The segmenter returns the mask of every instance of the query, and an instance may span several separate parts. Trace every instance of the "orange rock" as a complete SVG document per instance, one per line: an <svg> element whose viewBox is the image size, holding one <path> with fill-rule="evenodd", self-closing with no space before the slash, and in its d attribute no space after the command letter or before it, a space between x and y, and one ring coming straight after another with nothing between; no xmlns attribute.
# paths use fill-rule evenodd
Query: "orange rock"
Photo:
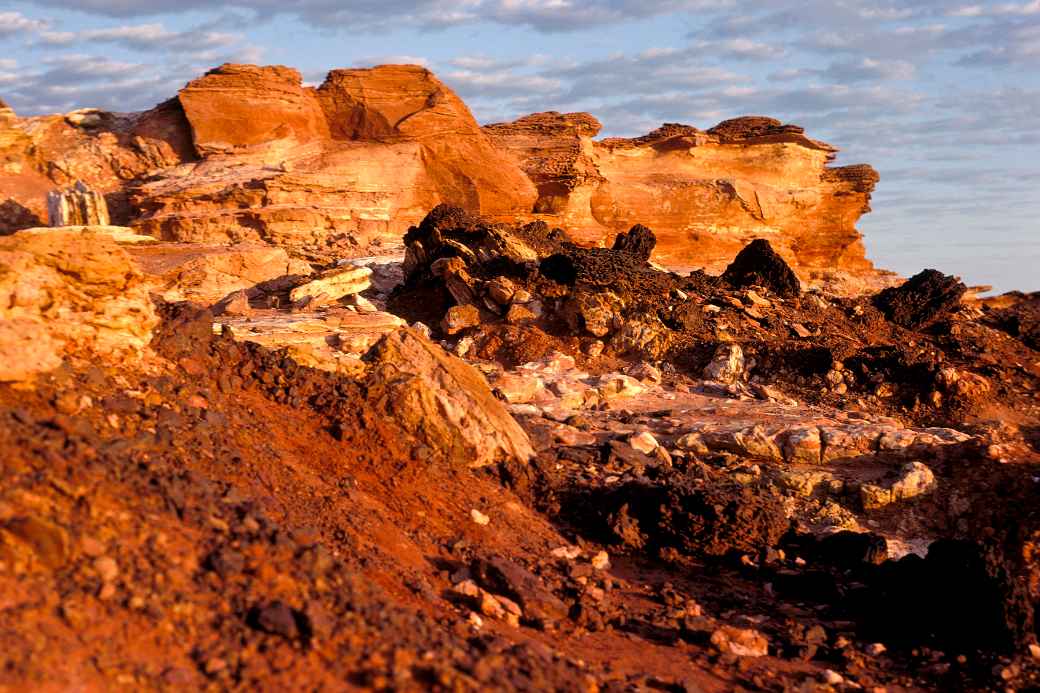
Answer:
<svg viewBox="0 0 1040 693"><path fill-rule="evenodd" d="M178 95L191 129L194 145L200 156L237 147L270 143L276 140L290 138L303 142L327 138L328 132L324 117L312 90L303 88L301 75L297 70L282 66L264 66L223 64L188 84Z"/></svg>
<svg viewBox="0 0 1040 693"><path fill-rule="evenodd" d="M654 257L657 262L720 271L748 241L764 236L806 278L834 269L870 274L873 270L854 225L861 214L869 210L869 196L879 176L870 166L827 167L837 149L805 136L802 128L759 116L729 120L705 132L689 126L668 124L641 138L593 140L600 124L588 114L562 114L551 112L531 115L514 122L487 126L485 130L496 144L515 153L540 192L536 208L549 223L562 226L584 243L609 245L617 234L640 222L654 229L658 242Z"/></svg>
<svg viewBox="0 0 1040 693"><path fill-rule="evenodd" d="M0 239L0 382L29 380L36 374L57 367L67 353L78 352L93 358L123 359L144 353L158 320L144 280L125 251L107 234L58 228L40 233L20 233Z"/></svg>

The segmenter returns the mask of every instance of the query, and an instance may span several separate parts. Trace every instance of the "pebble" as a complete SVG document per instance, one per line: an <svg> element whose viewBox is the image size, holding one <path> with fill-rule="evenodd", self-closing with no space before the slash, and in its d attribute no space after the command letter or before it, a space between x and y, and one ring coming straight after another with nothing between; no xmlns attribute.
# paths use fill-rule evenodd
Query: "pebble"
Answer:
<svg viewBox="0 0 1040 693"><path fill-rule="evenodd" d="M605 551L600 551L592 557L591 562L592 567L597 570L607 570L610 566L609 554Z"/></svg>
<svg viewBox="0 0 1040 693"><path fill-rule="evenodd" d="M488 525L490 521L489 517L476 509L471 509L470 515L473 522L479 525L484 526Z"/></svg>
<svg viewBox="0 0 1040 693"><path fill-rule="evenodd" d="M827 669L822 672L821 677L824 682L830 685L839 685L844 682L844 678L838 673L829 669Z"/></svg>
<svg viewBox="0 0 1040 693"><path fill-rule="evenodd" d="M108 583L112 582L118 577L119 571L118 565L115 560L107 556L100 556L94 562L94 567L103 582Z"/></svg>
<svg viewBox="0 0 1040 693"><path fill-rule="evenodd" d="M885 645L881 643L873 643L866 646L865 651L868 655L873 656L878 656L884 653L887 649Z"/></svg>
<svg viewBox="0 0 1040 693"><path fill-rule="evenodd" d="M630 437L628 441L632 448L645 454L650 454L659 446L658 442L652 434L646 431L636 434Z"/></svg>

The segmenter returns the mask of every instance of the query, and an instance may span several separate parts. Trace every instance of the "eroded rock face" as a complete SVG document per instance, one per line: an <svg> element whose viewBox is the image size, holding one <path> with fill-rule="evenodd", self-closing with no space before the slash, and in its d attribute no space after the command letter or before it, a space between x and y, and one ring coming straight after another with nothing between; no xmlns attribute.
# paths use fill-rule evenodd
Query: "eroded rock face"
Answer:
<svg viewBox="0 0 1040 693"><path fill-rule="evenodd" d="M447 202L481 214L515 214L529 211L536 197L533 186L509 155L493 147L462 101L427 70L414 66L383 66L369 69L333 70L318 90L302 87L300 73L289 68L225 65L190 83L179 95L201 162L169 170L135 187L130 197L142 212L136 225L165 240L220 242L251 238L320 254L335 254L337 246L355 251L358 243L391 242L438 203Z"/></svg>
<svg viewBox="0 0 1040 693"><path fill-rule="evenodd" d="M122 359L143 353L158 322L144 279L127 254L109 235L56 229L46 233L20 233L0 240L0 381L24 381L59 366L67 353L74 352L103 359Z"/></svg>
<svg viewBox="0 0 1040 693"><path fill-rule="evenodd" d="M760 116L729 120L707 131L670 123L641 138L593 140L602 126L590 114L539 113L508 123L479 127L463 101L427 70L418 66L386 65L368 69L333 70L319 88L304 87L299 72L287 67L224 64L188 84L175 98L145 113L120 115L86 108L63 115L19 119L7 108L0 115L0 233L43 224L47 193L80 179L105 198L115 222L168 241L223 243L256 240L284 246L315 260L379 251L441 202L500 221L543 220L562 228L580 244L605 245L636 224L645 224L657 234L655 262L718 271L753 238L766 238L802 279L834 284L848 274L871 281L840 285L845 293L885 284L865 257L854 223L866 210L877 175L869 166L828 167L836 148L806 137L801 128Z"/></svg>
<svg viewBox="0 0 1040 693"><path fill-rule="evenodd" d="M225 64L188 84L179 94L178 99L190 124L194 146L200 156L285 139L307 142L327 136L328 130L322 112L312 92L302 86L302 77L297 70L282 66L265 66Z"/></svg>
<svg viewBox="0 0 1040 693"><path fill-rule="evenodd" d="M864 274L872 271L854 223L869 207L870 194L879 177L870 166L827 167L837 150L829 145L806 137L800 127L761 117L746 117L727 121L705 132L689 126L668 124L641 138L593 140L600 123L587 114L562 114L551 112L528 116L512 123L489 125L484 129L498 145L515 153L540 192L535 209L585 243L604 243L637 222L653 227L658 239L655 258L662 263L696 266L719 272L740 248L756 237L769 237L777 251L805 275L824 274L831 268Z"/></svg>

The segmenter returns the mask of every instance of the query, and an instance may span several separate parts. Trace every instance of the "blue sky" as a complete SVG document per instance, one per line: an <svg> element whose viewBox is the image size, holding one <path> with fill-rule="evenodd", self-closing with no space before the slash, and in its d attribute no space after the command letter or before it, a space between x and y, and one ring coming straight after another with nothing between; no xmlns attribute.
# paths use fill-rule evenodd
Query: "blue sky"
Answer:
<svg viewBox="0 0 1040 693"><path fill-rule="evenodd" d="M589 110L605 124L604 135L641 135L663 122L684 122L704 128L736 115L765 114L805 126L809 134L841 147L838 163L870 163L882 173L871 213L859 222L876 264L910 274L928 265L998 289L1040 290L1040 76L1040 0L993 2L947 0L871 1L775 0L766 4L721 0L605 0L485 0L443 1L230 0L214 11L206 0L41 0L9 3L0 12L0 95L23 115L92 106L125 111L150 107L204 70L226 61L292 65L317 84L328 69L391 62L422 62L458 91L482 122L502 121L539 110Z"/></svg>

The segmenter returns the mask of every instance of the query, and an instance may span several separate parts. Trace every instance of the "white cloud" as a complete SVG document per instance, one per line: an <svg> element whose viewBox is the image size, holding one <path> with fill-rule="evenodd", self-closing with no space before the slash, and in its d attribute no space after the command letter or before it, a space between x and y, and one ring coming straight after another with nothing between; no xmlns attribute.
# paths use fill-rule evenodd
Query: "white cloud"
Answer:
<svg viewBox="0 0 1040 693"><path fill-rule="evenodd" d="M31 33L44 30L48 26L46 22L40 20L32 19L18 12L0 12L0 37Z"/></svg>

